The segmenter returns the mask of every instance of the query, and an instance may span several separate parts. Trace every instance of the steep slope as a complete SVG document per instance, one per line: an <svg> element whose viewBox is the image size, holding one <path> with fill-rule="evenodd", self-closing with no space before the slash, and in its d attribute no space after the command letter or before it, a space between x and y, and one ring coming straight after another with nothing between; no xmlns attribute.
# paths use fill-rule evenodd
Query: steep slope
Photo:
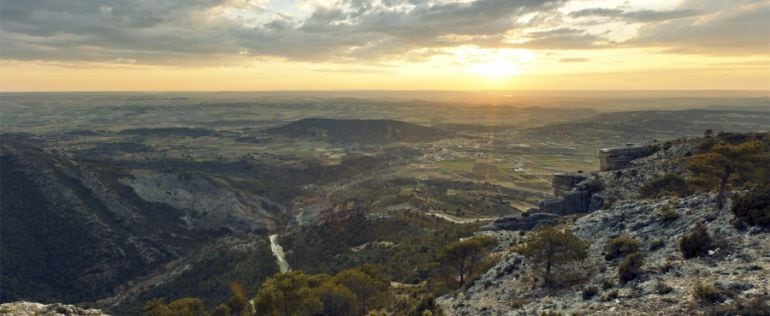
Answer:
<svg viewBox="0 0 770 316"><path fill-rule="evenodd" d="M371 120L311 118L296 121L280 127L268 130L269 133L290 137L320 138L332 143L347 144L383 144L395 142L406 142L410 143L431 141L447 137L448 133L442 130L393 120Z"/></svg>
<svg viewBox="0 0 770 316"><path fill-rule="evenodd" d="M172 175L139 170L126 170L105 162L94 164L87 161L75 160L42 150L29 140L3 136L0 154L0 229L0 265L2 269L2 286L0 290L0 302L27 299L44 302L52 301L70 303L94 301L117 294L121 285L151 271L165 263L184 256L219 238L267 229L282 210L279 206L265 199L223 186L214 191L211 178L194 175ZM207 214L196 208L198 204L212 207Z"/></svg>
<svg viewBox="0 0 770 316"><path fill-rule="evenodd" d="M634 161L630 168L594 174L606 184L605 194L616 202L591 213L563 216L559 227L573 232L577 237L590 242L587 259L580 263L559 268L565 280L557 287L545 288L537 280L542 277L542 267L534 267L520 254L512 252L464 291L438 299L444 310L454 315L536 315L545 312L555 312L565 314L616 315L646 315L652 312L668 315L704 314L727 315L767 315L770 286L770 234L766 228L740 225L731 211L730 198L723 209L717 208L716 193L696 193L681 197L640 198L640 185L664 173L684 174L683 163L692 152L692 142L684 142L663 150L651 156ZM624 261L622 256L615 258L608 256L608 245L618 237L630 238L638 243L639 268L636 277L624 282L618 277ZM704 247L701 255L686 258L680 246L681 240L697 231L696 227L703 227L709 239L699 235L698 244ZM525 240L523 236L531 231L496 231L516 241L513 246Z"/></svg>

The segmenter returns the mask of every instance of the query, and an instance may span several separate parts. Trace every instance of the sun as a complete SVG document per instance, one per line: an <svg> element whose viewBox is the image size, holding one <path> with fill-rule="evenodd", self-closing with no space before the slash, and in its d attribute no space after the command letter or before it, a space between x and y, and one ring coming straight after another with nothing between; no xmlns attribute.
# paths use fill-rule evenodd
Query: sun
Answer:
<svg viewBox="0 0 770 316"><path fill-rule="evenodd" d="M521 75L523 66L531 62L534 56L530 51L518 49L486 49L474 47L461 47L455 51L455 59L470 72L493 79L502 79Z"/></svg>
<svg viewBox="0 0 770 316"><path fill-rule="evenodd" d="M474 73L495 79L500 79L508 77L516 76L521 74L521 66L514 61L504 60L497 60L495 61L477 63L469 65L469 69Z"/></svg>

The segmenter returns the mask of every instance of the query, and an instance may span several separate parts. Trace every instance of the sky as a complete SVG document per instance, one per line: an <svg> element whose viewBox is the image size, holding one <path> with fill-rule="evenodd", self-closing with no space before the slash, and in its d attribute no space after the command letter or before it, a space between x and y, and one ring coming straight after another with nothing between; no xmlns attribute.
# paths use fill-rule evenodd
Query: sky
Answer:
<svg viewBox="0 0 770 316"><path fill-rule="evenodd" d="M770 0L318 0L0 0L0 91L156 91L381 90L770 90Z"/></svg>

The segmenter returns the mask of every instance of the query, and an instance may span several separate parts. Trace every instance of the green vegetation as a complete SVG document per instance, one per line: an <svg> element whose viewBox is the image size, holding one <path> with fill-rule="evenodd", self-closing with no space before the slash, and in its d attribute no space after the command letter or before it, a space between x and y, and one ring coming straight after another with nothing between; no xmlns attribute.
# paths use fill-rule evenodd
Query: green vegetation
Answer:
<svg viewBox="0 0 770 316"><path fill-rule="evenodd" d="M725 300L726 296L726 292L719 288L713 284L707 284L699 282L693 286L692 293L693 300L697 303L706 304L712 304L721 302Z"/></svg>
<svg viewBox="0 0 770 316"><path fill-rule="evenodd" d="M665 283L661 281L658 281L655 285L655 292L660 295L664 295L672 292L673 288Z"/></svg>
<svg viewBox="0 0 770 316"><path fill-rule="evenodd" d="M762 134L751 135L721 134L714 140L715 144L707 147L708 149L691 157L686 165L689 175L688 186L700 190L717 192L717 206L721 209L724 204L724 195L728 189L745 185L758 185L770 182L770 139Z"/></svg>
<svg viewBox="0 0 770 316"><path fill-rule="evenodd" d="M667 173L652 180L641 187L641 197L646 198L655 198L668 195L682 197L688 195L688 189L687 184L684 178L678 174L674 173Z"/></svg>
<svg viewBox="0 0 770 316"><path fill-rule="evenodd" d="M486 236L475 237L451 243L444 248L439 254L439 262L442 272L447 273L458 281L458 287L461 288L465 285L465 281L474 275L474 272L478 273L481 272L479 268L480 263L486 258L489 252L498 242L493 238Z"/></svg>
<svg viewBox="0 0 770 316"><path fill-rule="evenodd" d="M635 253L639 251L639 242L628 235L624 235L611 239L605 247L605 259L609 261L618 258L624 257L627 255Z"/></svg>
<svg viewBox="0 0 770 316"><path fill-rule="evenodd" d="M288 316L298 315L307 316L365 315L379 314L390 315L440 315L433 296L422 288L406 289L391 288L390 281L383 276L377 267L368 264L357 268L344 270L333 276L325 274L306 274L300 271L293 271L275 274L263 283L254 297L253 309L239 286L231 286L232 295L228 301L220 304L210 312L207 311L202 300L198 298L185 297L166 304L164 299L154 299L147 301L144 307L144 316L189 315L237 315L244 316L265 315Z"/></svg>
<svg viewBox="0 0 770 316"><path fill-rule="evenodd" d="M613 290L605 294L602 299L603 301L608 302L616 299L619 297L619 293L618 289L613 289Z"/></svg>
<svg viewBox="0 0 770 316"><path fill-rule="evenodd" d="M765 184L753 188L747 193L736 196L733 200L732 212L739 220L750 225L770 226L770 184Z"/></svg>
<svg viewBox="0 0 770 316"><path fill-rule="evenodd" d="M671 205L667 204L662 207L658 210L658 214L660 221L665 222L670 222L675 220L679 218L681 216L680 215Z"/></svg>
<svg viewBox="0 0 770 316"><path fill-rule="evenodd" d="M444 246L461 238L471 236L482 224L470 224L458 225L436 217L423 215L417 212L395 211L376 219L368 219L362 214L341 217L316 226L306 226L281 236L280 243L284 248L291 250L287 254L287 260L292 263L292 267L310 273L334 273L366 263L376 263L381 266L384 274L392 280L404 283L416 283L427 279L430 275L433 263Z"/></svg>
<svg viewBox="0 0 770 316"><path fill-rule="evenodd" d="M766 294L759 294L750 299L735 299L729 304L725 303L714 307L713 310L715 315L736 315L759 316L770 316L770 295Z"/></svg>
<svg viewBox="0 0 770 316"><path fill-rule="evenodd" d="M597 286L591 285L583 288L582 293L582 298L585 300L589 300L593 298L598 292L599 290Z"/></svg>
<svg viewBox="0 0 770 316"><path fill-rule="evenodd" d="M567 122L596 114L588 109L493 107L444 104L439 112L432 103L346 99L322 99L214 94L179 95L3 95L2 132L29 132L38 136L21 138L40 154L1 156L2 205L0 247L0 254L0 302L22 299L83 303L129 292L127 299L109 312L130 315L141 314L144 302L155 297L166 297L149 305L151 311L164 314L196 314L206 310L215 315L250 315L249 303L277 268L263 235L268 227L283 227L292 215L272 208L263 225L245 232L232 232L229 223L198 230L185 221L205 222L202 212L191 213L162 202L146 202L121 181L137 170L206 178L239 196L265 198L270 207L308 205L328 197L333 204L356 197L367 210L360 216L333 215L325 224L292 227L280 237L292 267L303 270L309 293L308 309L321 314L347 314L350 310L407 315L435 314L435 293L443 285L452 290L476 277L492 260L487 248L468 257L472 268L449 268L451 244L473 235L481 224L458 225L438 218L402 211L387 212L395 205L467 217L513 214L520 205L535 203L542 195L527 188L550 192L550 184L544 178L556 171L596 168L594 149L617 141L616 135L631 142L649 140L654 129L664 138L688 134L719 117L730 121L733 127L751 130L766 126L767 116L759 112L687 111L668 113L677 119L660 121L660 113L609 114L584 122ZM275 137L266 130L308 117L349 117L353 112L364 118L408 119L422 126L447 122L475 124L502 122L493 132L465 130L457 134L396 122L379 120L372 133L360 122L345 126L342 121L320 122L325 131L311 131L318 140ZM584 244L569 238L543 238L541 245L556 245L542 254L532 247L528 254L533 262L548 263L547 280L558 277L558 265L579 260ZM404 283L388 289L388 308L377 307L378 297L368 295L358 285L371 283L362 264L377 262L386 279ZM694 157L758 141L761 153L767 153L767 138L720 133ZM761 196L751 191L736 198L735 216L749 223L763 223ZM751 162L731 176L728 187L745 188L761 182L763 164ZM681 194L681 177L653 184L655 194ZM441 143L386 145L391 141L428 140L448 136ZM697 168L693 167L687 181L697 182ZM160 271L165 274L148 280L142 277ZM660 128L649 129L649 122L661 122Z"/></svg>
<svg viewBox="0 0 770 316"><path fill-rule="evenodd" d="M680 240L679 247L685 259L693 258L693 257L706 255L713 242L704 225L699 223L686 235Z"/></svg>
<svg viewBox="0 0 770 316"><path fill-rule="evenodd" d="M195 298L180 298L168 304L165 304L165 300L161 299L156 299L146 302L144 309L144 315L149 316L203 316L208 314L202 300Z"/></svg>
<svg viewBox="0 0 770 316"><path fill-rule="evenodd" d="M618 267L618 278L620 283L623 284L633 280L642 275L641 267L643 263L643 257L638 253L632 253L625 257L621 262Z"/></svg>
<svg viewBox="0 0 770 316"><path fill-rule="evenodd" d="M581 260L587 257L588 242L580 239L570 232L561 230L552 226L547 226L540 230L529 235L524 246L518 250L535 264L544 264L544 276L546 285L553 285L556 281L552 274L552 268L561 264Z"/></svg>
<svg viewBox="0 0 770 316"><path fill-rule="evenodd" d="M119 307L114 311L123 314L137 314L137 303L156 297L162 297L171 300L183 297L196 297L200 298L210 305L215 302L223 302L229 297L233 298L227 303L232 310L241 310L244 303L238 303L238 297L248 297L255 293L255 284L261 284L266 278L279 271L277 266L270 250L268 240L262 236L248 244L226 244L221 247L211 250L191 264L190 268L171 280L159 285L147 288L133 301ZM232 249L238 247L247 247L239 250Z"/></svg>

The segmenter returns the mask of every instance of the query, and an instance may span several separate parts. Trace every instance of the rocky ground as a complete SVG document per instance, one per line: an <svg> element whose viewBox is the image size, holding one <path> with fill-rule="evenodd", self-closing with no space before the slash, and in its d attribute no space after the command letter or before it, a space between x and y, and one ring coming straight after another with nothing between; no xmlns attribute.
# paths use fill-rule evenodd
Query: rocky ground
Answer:
<svg viewBox="0 0 770 316"><path fill-rule="evenodd" d="M106 316L108 315L97 309L85 309L72 305L58 304L44 304L20 301L11 303L0 304L0 315L17 316L27 316L31 315L40 316Z"/></svg>
<svg viewBox="0 0 770 316"><path fill-rule="evenodd" d="M717 209L714 194L696 194L681 198L638 199L638 187L656 175L682 170L678 160L690 149L683 145L678 145L651 156L635 161L632 167L619 172L613 171L597 174L609 184L607 193L618 198L612 205L591 213L562 217L562 226L581 238L591 242L588 259L576 266L560 268L567 280L558 289L544 289L536 279L540 276L522 255L512 252L464 291L439 298L439 303L448 315L538 315L543 312L555 312L567 315L667 315L716 314L742 303L767 304L770 290L770 231L757 227L736 227L729 203L721 210ZM618 276L618 265L622 259L605 260L606 246L611 239L620 236L629 236L639 242L639 253L643 259L640 277L621 285ZM685 260L678 242L698 224L704 224L713 242L706 255ZM693 294L696 284L713 285L722 292L722 302L707 303L694 299ZM495 232L514 244L523 239L524 232ZM596 288L596 294L587 293L586 288Z"/></svg>

